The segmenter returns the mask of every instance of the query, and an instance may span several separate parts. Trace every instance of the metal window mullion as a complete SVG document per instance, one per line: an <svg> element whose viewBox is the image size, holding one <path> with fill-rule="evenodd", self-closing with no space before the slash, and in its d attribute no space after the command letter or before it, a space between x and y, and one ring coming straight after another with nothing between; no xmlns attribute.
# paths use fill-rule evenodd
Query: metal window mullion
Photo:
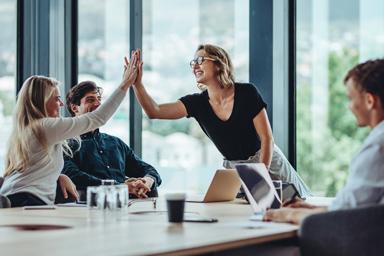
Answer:
<svg viewBox="0 0 384 256"><path fill-rule="evenodd" d="M129 92L130 106L130 118L129 116L130 124L130 146L135 152L138 157L142 157L142 109L135 95L133 88L130 88ZM142 47L142 0L130 0L130 13L129 17L130 25L130 52Z"/></svg>
<svg viewBox="0 0 384 256"><path fill-rule="evenodd" d="M66 0L64 4L64 22L65 26L64 30L65 44L64 42L65 56L65 61L64 65L65 69L65 76L64 80L65 92L67 92L74 86L78 83L78 0ZM65 116L71 116L66 109L63 113L65 113Z"/></svg>
<svg viewBox="0 0 384 256"><path fill-rule="evenodd" d="M288 113L289 118L288 131L288 142L289 150L288 159L292 166L296 169L296 113L296 0L289 0L288 15L288 35L288 39L289 43L288 48L288 74L289 84Z"/></svg>
<svg viewBox="0 0 384 256"><path fill-rule="evenodd" d="M17 22L17 36L18 34L17 43L17 76L16 80L17 86L17 92L19 91L24 81L29 77L33 75L49 75L49 14L50 0L19 0L17 4L18 13Z"/></svg>
<svg viewBox="0 0 384 256"><path fill-rule="evenodd" d="M249 45L249 81L257 86L264 100L268 104L267 112L272 128L273 126L273 51L273 1L269 0L259 0L257 1L250 1L250 14L249 37L250 42Z"/></svg>

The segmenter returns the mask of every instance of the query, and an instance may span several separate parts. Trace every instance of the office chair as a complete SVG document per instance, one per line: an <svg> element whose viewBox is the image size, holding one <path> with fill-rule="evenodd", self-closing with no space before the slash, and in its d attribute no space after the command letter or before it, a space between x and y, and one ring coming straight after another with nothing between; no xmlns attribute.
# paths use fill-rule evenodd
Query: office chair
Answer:
<svg viewBox="0 0 384 256"><path fill-rule="evenodd" d="M302 256L321 256L325 255L329 256L336 255L341 256L346 255L350 256L357 255L383 255L384 251L384 205L371 205L353 209L334 211L313 215L306 217L301 224L299 232L299 243Z"/></svg>
<svg viewBox="0 0 384 256"><path fill-rule="evenodd" d="M10 208L11 206L10 200L7 197L0 194L0 208Z"/></svg>
<svg viewBox="0 0 384 256"><path fill-rule="evenodd" d="M0 188L1 188L4 181L4 178L0 176Z"/></svg>
<svg viewBox="0 0 384 256"><path fill-rule="evenodd" d="M0 194L0 208L10 208L11 206L9 199L7 197ZM0 177L0 189L2 185L3 184L4 178L2 177Z"/></svg>

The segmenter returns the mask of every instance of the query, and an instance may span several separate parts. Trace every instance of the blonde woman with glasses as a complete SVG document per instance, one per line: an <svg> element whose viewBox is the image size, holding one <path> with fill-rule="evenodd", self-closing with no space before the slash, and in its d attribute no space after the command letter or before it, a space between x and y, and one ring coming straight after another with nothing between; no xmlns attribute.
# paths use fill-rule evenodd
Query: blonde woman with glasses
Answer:
<svg viewBox="0 0 384 256"><path fill-rule="evenodd" d="M38 205L53 204L56 192L56 182L59 178L64 196L67 190L77 198L78 196L74 185L68 177L60 174L63 167L63 150L69 155L73 155L65 140L72 138L95 129L105 124L117 109L124 98L127 91L137 77L137 53L133 51L130 63L125 57L124 72L122 82L109 98L95 111L76 117L62 118L59 110L63 104L60 97L59 82L52 78L41 76L32 76L25 81L18 95L13 115L13 124L12 133L8 142L8 149L5 161L6 166L4 183L1 188L0 193L6 196L10 199L12 207L31 205Z"/></svg>
<svg viewBox="0 0 384 256"><path fill-rule="evenodd" d="M236 163L259 162L265 164L273 179L294 183L302 196L312 196L311 192L288 161L279 148L275 145L266 110L266 104L263 100L256 86L250 83L235 83L235 74L231 59L225 50L217 46L207 44L198 46L194 59L190 63L197 85L202 92L184 96L172 103L158 104L150 97L142 83L143 67L140 50L137 51L139 55L139 74L133 86L139 102L150 119L177 119L194 117L204 132L212 141L223 156L225 168L234 168Z"/></svg>

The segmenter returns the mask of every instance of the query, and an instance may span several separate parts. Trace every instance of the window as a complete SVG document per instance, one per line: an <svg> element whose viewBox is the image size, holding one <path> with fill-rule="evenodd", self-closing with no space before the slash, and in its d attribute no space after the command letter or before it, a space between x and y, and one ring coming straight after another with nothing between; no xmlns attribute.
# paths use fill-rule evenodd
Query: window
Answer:
<svg viewBox="0 0 384 256"><path fill-rule="evenodd" d="M129 1L121 0L78 0L78 69L79 67L78 81L81 82L88 80L93 81L99 86L103 87L103 93L102 98L105 99L114 91L121 82L122 75L124 70L124 55L129 56ZM101 130L106 133L116 136L123 140L125 143L129 144L129 101L127 96L114 115Z"/></svg>
<svg viewBox="0 0 384 256"><path fill-rule="evenodd" d="M316 196L335 196L336 192L344 186L348 173L348 165L353 155L358 149L369 132L368 128L361 129L357 127L355 118L348 108L349 102L343 80L349 69L356 65L369 59L383 58L384 52L384 27L376 24L384 24L384 0L331 0L297 0L296 57L297 133L297 170L312 190Z"/></svg>
<svg viewBox="0 0 384 256"><path fill-rule="evenodd" d="M200 92L196 85L195 79L189 64L194 57L198 44L212 44L221 46L229 53L233 61L238 81L249 81L249 1L241 0L180 1L176 0L143 0L143 54L144 70L143 83L150 95L159 103L175 102L181 97L188 94ZM159 172L164 182L159 188L160 194L170 191L181 191L190 193L201 194L207 189L216 169L222 168L222 156L202 131L197 122L192 118L183 118L179 120L150 120L143 113L143 159L154 166Z"/></svg>
<svg viewBox="0 0 384 256"><path fill-rule="evenodd" d="M14 107L16 95L16 72L15 74L16 65L16 0L0 0L0 24L2 36L0 38L0 135L0 176L2 176L4 172L4 160L6 153L6 144L11 132L12 124L12 112Z"/></svg>
<svg viewBox="0 0 384 256"><path fill-rule="evenodd" d="M143 50L144 73L143 82L151 95L159 104L174 101L187 94L198 92L189 63L193 58L197 47L200 43L209 43L219 45L226 49L233 59L238 81L248 81L249 45L249 1L244 0L206 1L196 1L184 2L173 0L143 0ZM215 170L222 167L222 157L200 128L195 120L185 118L173 121L161 120L149 120L144 113L143 120L143 160L152 165L158 170L163 180L158 192L177 191L187 191L193 193L204 193ZM122 0L79 0L78 37L78 60L79 70L78 81L92 80L104 88L103 98L107 98L121 80L123 65L122 53L129 54L129 2ZM120 138L129 145L129 100L125 100L112 119L100 130Z"/></svg>

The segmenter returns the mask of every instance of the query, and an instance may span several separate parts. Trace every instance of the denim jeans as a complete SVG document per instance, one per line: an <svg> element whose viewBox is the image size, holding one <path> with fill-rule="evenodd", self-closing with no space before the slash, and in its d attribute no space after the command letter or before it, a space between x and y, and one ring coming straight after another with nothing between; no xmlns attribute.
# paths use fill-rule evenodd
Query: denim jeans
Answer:
<svg viewBox="0 0 384 256"><path fill-rule="evenodd" d="M30 205L47 205L44 202L35 196L29 193L18 193L16 194L15 194L7 196L11 203L11 207L32 206Z"/></svg>

